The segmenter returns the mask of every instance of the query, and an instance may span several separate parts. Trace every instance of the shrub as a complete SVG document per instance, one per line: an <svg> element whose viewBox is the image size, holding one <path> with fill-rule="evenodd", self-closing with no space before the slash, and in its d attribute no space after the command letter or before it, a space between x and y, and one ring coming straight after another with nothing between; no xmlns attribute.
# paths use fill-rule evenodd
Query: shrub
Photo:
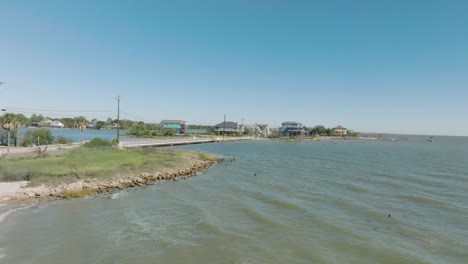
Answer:
<svg viewBox="0 0 468 264"><path fill-rule="evenodd" d="M78 190L74 191L70 190L69 191L65 191L63 192L63 196L65 199L78 198L86 197L87 196L96 194L98 192L95 190Z"/></svg>
<svg viewBox="0 0 468 264"><path fill-rule="evenodd" d="M175 130L171 129L163 129L162 132L163 136L175 136L176 134Z"/></svg>
<svg viewBox="0 0 468 264"><path fill-rule="evenodd" d="M215 161L218 159L215 156L203 153L198 153L200 159L205 160L211 161Z"/></svg>
<svg viewBox="0 0 468 264"><path fill-rule="evenodd" d="M34 176L35 178L36 173L28 170L22 169L15 171L8 170L2 171L0 171L0 181L6 182L23 181L30 181Z"/></svg>
<svg viewBox="0 0 468 264"><path fill-rule="evenodd" d="M52 144L54 141L54 136L53 138L51 131L48 129L42 128L32 131L27 131L24 136L23 139L23 146L30 146L34 144L39 145L45 145Z"/></svg>
<svg viewBox="0 0 468 264"><path fill-rule="evenodd" d="M103 139L99 137L96 137L91 140L83 145L85 147L109 147L113 146L113 145L112 141Z"/></svg>
<svg viewBox="0 0 468 264"><path fill-rule="evenodd" d="M58 136L56 139L56 143L59 144L68 144L72 143L72 140L69 138L62 136Z"/></svg>

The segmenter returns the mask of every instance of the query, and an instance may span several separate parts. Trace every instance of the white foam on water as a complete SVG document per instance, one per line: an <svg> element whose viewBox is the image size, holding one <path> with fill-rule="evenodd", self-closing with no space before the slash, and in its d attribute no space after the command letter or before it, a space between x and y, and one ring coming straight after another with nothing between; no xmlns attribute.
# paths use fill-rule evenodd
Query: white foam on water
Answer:
<svg viewBox="0 0 468 264"><path fill-rule="evenodd" d="M118 193L114 193L109 196L110 199L119 199L125 197L129 196L128 195L128 192L116 192Z"/></svg>
<svg viewBox="0 0 468 264"><path fill-rule="evenodd" d="M0 215L0 223L2 223L6 217L10 215L10 214L20 210L30 208L34 206L36 204L31 205L22 207L15 208L7 211L1 214Z"/></svg>

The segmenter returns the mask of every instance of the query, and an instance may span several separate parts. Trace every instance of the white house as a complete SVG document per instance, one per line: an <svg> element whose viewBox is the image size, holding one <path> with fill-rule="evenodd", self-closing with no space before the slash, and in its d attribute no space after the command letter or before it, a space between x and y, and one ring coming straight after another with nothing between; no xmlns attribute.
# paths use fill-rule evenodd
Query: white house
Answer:
<svg viewBox="0 0 468 264"><path fill-rule="evenodd" d="M348 131L347 128L343 127L339 125L340 126L338 126L334 128L333 129L333 134L336 136L346 136Z"/></svg>
<svg viewBox="0 0 468 264"><path fill-rule="evenodd" d="M57 120L55 120L51 122L50 126L56 128L63 128L64 126L65 125L61 122Z"/></svg>

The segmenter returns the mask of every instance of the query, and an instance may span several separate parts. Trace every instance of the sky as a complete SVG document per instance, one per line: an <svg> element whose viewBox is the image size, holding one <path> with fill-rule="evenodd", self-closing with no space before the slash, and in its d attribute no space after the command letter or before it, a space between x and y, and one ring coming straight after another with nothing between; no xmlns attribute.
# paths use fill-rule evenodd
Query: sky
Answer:
<svg viewBox="0 0 468 264"><path fill-rule="evenodd" d="M116 116L117 96L121 97L121 117L148 122L158 122L162 119L181 119L193 124L215 124L221 122L225 113L227 120L247 124L262 123L280 127L282 121L298 121L307 126L324 125L328 127L339 125L361 132L444 135L468 135L468 1L394 0L370 1L275 1L238 0L234 1L178 1L105 1L0 0L0 82L0 106L10 112L35 113L56 117L84 115L104 120Z"/></svg>

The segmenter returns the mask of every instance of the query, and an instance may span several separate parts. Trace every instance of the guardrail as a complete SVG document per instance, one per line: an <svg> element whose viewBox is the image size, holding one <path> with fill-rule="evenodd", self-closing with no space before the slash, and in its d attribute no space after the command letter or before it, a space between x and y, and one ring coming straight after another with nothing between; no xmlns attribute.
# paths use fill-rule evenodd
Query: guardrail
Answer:
<svg viewBox="0 0 468 264"><path fill-rule="evenodd" d="M207 143L218 142L231 141L248 140L253 138L247 137L228 137L230 138L225 137L224 139L221 137L204 137L196 138L198 137L190 138L176 138L170 137L172 138L163 138L140 140L128 140L119 142L119 148L123 149L126 148L150 147L153 146L168 146L179 145L194 144Z"/></svg>

